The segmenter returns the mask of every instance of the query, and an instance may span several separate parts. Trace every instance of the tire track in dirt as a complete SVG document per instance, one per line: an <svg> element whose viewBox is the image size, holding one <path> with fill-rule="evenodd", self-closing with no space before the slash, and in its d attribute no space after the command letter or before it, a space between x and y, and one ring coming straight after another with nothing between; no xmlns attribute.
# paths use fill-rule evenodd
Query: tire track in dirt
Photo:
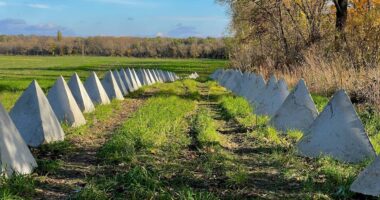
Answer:
<svg viewBox="0 0 380 200"><path fill-rule="evenodd" d="M36 177L37 183L37 199L67 199L81 188L83 188L86 184L86 178L89 177L94 176L97 170L102 167L96 155L97 152L110 137L122 124L126 120L142 105L145 100L143 99L127 99L120 102L120 105L108 119L100 122L95 122L93 126L88 129L86 135L77 137L71 137L67 140L75 146L74 150L68 155L63 155L61 159L63 161L62 164L57 172L51 175Z"/></svg>
<svg viewBox="0 0 380 200"><path fill-rule="evenodd" d="M210 185L214 185L214 188L204 188L218 195L222 199L267 199L299 198L300 192L299 194L300 187L297 182L290 182L282 177L281 170L282 166L279 166L275 161L268 159L276 149L262 142L258 141L251 137L248 137L248 133L253 130L243 130L235 120L228 120L223 117L223 112L216 98L210 98L209 89L206 85L200 84L198 88L202 98L198 105L209 110L212 117L218 125L218 132L226 137L230 144L226 147L223 148L235 157L235 164L244 166L247 170L248 181L244 185L236 186L226 185L226 179L221 178L215 179L216 183L209 183ZM257 126L252 129L255 130Z"/></svg>

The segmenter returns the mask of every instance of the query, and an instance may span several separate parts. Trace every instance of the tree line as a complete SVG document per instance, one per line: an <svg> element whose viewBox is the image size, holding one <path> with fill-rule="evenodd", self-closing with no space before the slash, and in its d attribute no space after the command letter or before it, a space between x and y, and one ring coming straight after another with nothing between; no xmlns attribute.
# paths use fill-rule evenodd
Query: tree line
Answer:
<svg viewBox="0 0 380 200"><path fill-rule="evenodd" d="M159 37L153 38L123 37L63 37L61 32L58 32L56 37L46 36L3 35L0 35L0 54L5 55L37 55L44 56L51 55L55 56L66 55L80 55L103 56L115 56L138 57L161 58L201 58L224 59L228 57L227 49L223 38L197 38L193 37L181 39L173 38L163 38Z"/></svg>
<svg viewBox="0 0 380 200"><path fill-rule="evenodd" d="M244 68L265 65L270 65L276 68L294 68L303 64L310 54L327 61L339 58L347 62L347 67L362 68L374 68L380 64L380 0L237 0L215 0L229 6L232 20L231 29L235 40L229 45L231 50L231 59L234 66Z"/></svg>

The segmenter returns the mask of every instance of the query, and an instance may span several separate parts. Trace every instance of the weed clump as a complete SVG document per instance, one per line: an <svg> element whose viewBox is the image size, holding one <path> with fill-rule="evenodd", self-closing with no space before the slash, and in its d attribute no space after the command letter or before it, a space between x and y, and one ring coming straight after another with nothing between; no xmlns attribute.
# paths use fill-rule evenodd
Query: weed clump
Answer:
<svg viewBox="0 0 380 200"><path fill-rule="evenodd" d="M0 179L0 199L26 199L30 198L36 193L35 186L35 182L34 180L31 176L27 175L15 174L10 177L1 176Z"/></svg>
<svg viewBox="0 0 380 200"><path fill-rule="evenodd" d="M252 132L249 134L256 138L264 142L269 143L276 144L278 145L283 143L283 138L281 138L278 134L277 130L275 128L268 126L264 126L266 127L261 127L257 129L256 129Z"/></svg>
<svg viewBox="0 0 380 200"><path fill-rule="evenodd" d="M286 133L286 134L293 142L297 142L303 137L304 133L302 131L296 130L288 130Z"/></svg>

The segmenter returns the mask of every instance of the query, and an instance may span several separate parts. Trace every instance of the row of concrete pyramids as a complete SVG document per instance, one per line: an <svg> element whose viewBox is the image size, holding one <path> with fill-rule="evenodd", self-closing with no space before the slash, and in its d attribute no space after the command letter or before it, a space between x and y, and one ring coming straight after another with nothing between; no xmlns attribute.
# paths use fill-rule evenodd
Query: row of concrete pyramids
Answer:
<svg viewBox="0 0 380 200"><path fill-rule="evenodd" d="M268 115L271 117L270 124L280 131L292 130L296 129L301 131L305 134L296 146L300 155L314 158L323 155L327 155L344 162L355 163L363 161L366 159L376 157L376 154L362 123L359 118L348 96L344 90L340 90L335 93L320 115L318 112L304 80L300 80L293 91L289 92L286 83L283 79L278 81L274 75L266 83L262 75L234 70L220 70L214 72L211 76L212 79L217 80L220 84L238 95L245 97L255 109L256 114L261 115ZM380 159L378 156L373 163L360 174L351 187L352 191L369 195L380 196Z"/></svg>
<svg viewBox="0 0 380 200"><path fill-rule="evenodd" d="M75 72L67 84L62 76L59 77L46 96L40 87L38 83L34 80L23 93L14 106L8 114L0 103L0 144L2 172L8 176L14 173L29 174L37 165L35 160L28 147L37 147L42 144L57 141L62 141L65 135L60 123L65 123L70 126L74 127L82 125L86 123L83 113L94 112L96 104L109 104L111 99L123 100L125 95L136 90L145 85L149 85L160 82L171 82L180 78L172 72L159 70L145 69L121 69L121 70L109 71L105 74L104 78L101 82L95 72L92 72L83 85L79 77Z"/></svg>

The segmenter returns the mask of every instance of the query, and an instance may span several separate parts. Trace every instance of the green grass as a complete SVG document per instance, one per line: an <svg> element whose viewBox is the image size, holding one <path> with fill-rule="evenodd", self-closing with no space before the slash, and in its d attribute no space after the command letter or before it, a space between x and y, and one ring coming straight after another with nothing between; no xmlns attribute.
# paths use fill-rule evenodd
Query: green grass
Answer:
<svg viewBox="0 0 380 200"><path fill-rule="evenodd" d="M110 104L104 105L97 105L96 108L93 112L89 113L84 113L85 118L86 120L86 124L78 127L70 127L64 124L62 125L67 139L69 139L75 137L84 137L88 135L89 134L93 134L88 131L90 127L91 127L96 123L101 123L106 120L115 113L116 110L120 110L121 108L121 104L119 100L112 100ZM123 101L131 101L133 100L126 99Z"/></svg>
<svg viewBox="0 0 380 200"><path fill-rule="evenodd" d="M297 142L301 139L304 134L302 131L296 130L288 130L286 133L286 134L292 141Z"/></svg>
<svg viewBox="0 0 380 200"><path fill-rule="evenodd" d="M291 182L301 188L298 193L305 195L301 198L314 199L350 199L355 194L349 191L349 187L362 169L369 164L369 160L358 164L349 164L340 162L328 157L322 157L315 159L308 159L298 156L295 147L295 141L294 140L289 143L285 142L288 136L280 134L274 137L266 136L263 141L263 134L252 134L248 136L253 138L262 148L271 149L270 153L259 159L265 160L270 163L272 167L278 167L280 170L278 177L284 181ZM299 133L296 131L292 131L294 134L294 139L299 138ZM276 135L273 130L269 130L270 135ZM274 142L278 140L283 142ZM268 136L268 129L266 132Z"/></svg>
<svg viewBox="0 0 380 200"><path fill-rule="evenodd" d="M141 108L128 120L124 124L104 146L99 155L106 160L113 162L131 162L135 151L144 151L156 153L159 151L171 152L175 152L179 149L189 144L190 140L186 134L188 124L186 118L195 108L195 104L193 101L173 96L168 97L154 97L148 100L145 105Z"/></svg>
<svg viewBox="0 0 380 200"><path fill-rule="evenodd" d="M14 104L17 99L30 83L35 78L46 93L50 87L51 87L60 74L67 80L76 71L83 80L89 75L90 71L96 71L101 78L107 70L123 67L148 68L155 68L172 71L180 75L187 75L195 71L200 74L202 79L206 79L211 72L218 68L225 67L229 61L222 60L202 59L152 59L115 57L67 56L44 56L0 56L0 102L9 110Z"/></svg>
<svg viewBox="0 0 380 200"><path fill-rule="evenodd" d="M283 143L283 139L279 136L279 134L275 128L268 126L263 126L256 129L250 133L249 134L263 142L267 143L271 143L279 145L279 144Z"/></svg>
<svg viewBox="0 0 380 200"><path fill-rule="evenodd" d="M258 116L254 114L253 115L253 110L248 101L247 101L242 97L228 96L224 96L220 98L220 105L222 109L224 112L224 116L229 120L233 119L239 124L245 128L249 128L251 127L260 125L265 124L269 121L267 116Z"/></svg>
<svg viewBox="0 0 380 200"><path fill-rule="evenodd" d="M322 112L325 107L328 103L330 98L319 95L315 94L311 94L312 97L316 106L317 110L320 112Z"/></svg>
<svg viewBox="0 0 380 200"><path fill-rule="evenodd" d="M35 171L40 175L44 175L55 174L62 165L63 161L59 160L43 159L38 159L37 162L38 166Z"/></svg>
<svg viewBox="0 0 380 200"><path fill-rule="evenodd" d="M209 111L205 109L200 109L193 119L192 128L194 133L196 133L196 137L201 146L218 145L220 145L225 140L222 135L221 135L216 131L217 129L216 125L214 121L211 117Z"/></svg>
<svg viewBox="0 0 380 200"><path fill-rule="evenodd" d="M179 173L184 171L177 159L181 157L181 152L187 148L190 144L191 140L189 133L189 122L190 116L196 108L196 103L194 99L188 97L196 87L195 82L186 80L173 83L169 83L167 88L161 85L156 85L144 89L147 91L155 91L152 97L135 113L122 126L103 147L98 154L105 162L110 164L115 171L104 174L100 173L90 181L88 185L77 194L73 199L100 199L104 198L123 199L217 199L213 195L207 192L189 187L185 183L170 184L168 179L174 174ZM166 90L165 96L162 92L156 90ZM178 175L178 179L182 179L186 177ZM168 88L170 88L170 94L166 93ZM177 93L180 96L172 96Z"/></svg>
<svg viewBox="0 0 380 200"><path fill-rule="evenodd" d="M374 110L370 108L366 108L364 109L360 109L359 112L360 119L361 119L365 127L367 133L370 138L372 144L375 150L379 155L380 151L380 114L374 111Z"/></svg>
<svg viewBox="0 0 380 200"><path fill-rule="evenodd" d="M195 80L183 79L185 80L168 83L160 83L147 87L143 87L138 91L133 94L132 93L132 97L137 97L144 93L150 93L154 95L155 96L160 96L165 97L174 95L183 98L194 100L198 100L200 99L200 95L196 85L198 84Z"/></svg>
<svg viewBox="0 0 380 200"><path fill-rule="evenodd" d="M0 199L12 200L17 199L32 199L32 196L36 193L35 186L35 182L32 176L20 175L16 174L9 178L2 176L0 178Z"/></svg>

